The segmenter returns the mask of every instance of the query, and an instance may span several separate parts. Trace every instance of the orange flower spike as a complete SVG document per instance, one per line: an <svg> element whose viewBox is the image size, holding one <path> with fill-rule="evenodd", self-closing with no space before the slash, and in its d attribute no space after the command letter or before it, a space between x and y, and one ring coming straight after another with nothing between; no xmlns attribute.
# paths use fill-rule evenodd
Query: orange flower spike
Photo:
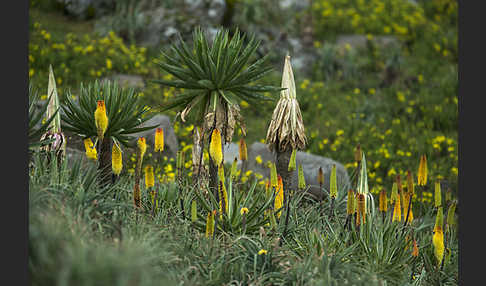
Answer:
<svg viewBox="0 0 486 286"><path fill-rule="evenodd" d="M274 210L277 211L278 209L277 217L280 218L282 211L281 209L283 205L284 194L282 177L279 174L278 176L278 186L277 188L276 195L274 203Z"/></svg>
<svg viewBox="0 0 486 286"><path fill-rule="evenodd" d="M418 257L419 251L417 243L415 239L413 241L413 245L412 256L414 257Z"/></svg>
<svg viewBox="0 0 486 286"><path fill-rule="evenodd" d="M360 221L361 219L363 224L366 223L366 212L365 199L365 195L363 194L358 194L358 212L360 215Z"/></svg>
<svg viewBox="0 0 486 286"><path fill-rule="evenodd" d="M323 172L322 167L319 167L317 180L320 186L322 187L323 184L324 186L324 176Z"/></svg>
<svg viewBox="0 0 486 286"><path fill-rule="evenodd" d="M387 212L388 201L386 193L387 192L383 189L382 189L379 196L379 211L383 212Z"/></svg>
<svg viewBox="0 0 486 286"><path fill-rule="evenodd" d="M248 159L247 152L247 146L245 141L242 137L239 142L239 156L241 161L246 161Z"/></svg>
<svg viewBox="0 0 486 286"><path fill-rule="evenodd" d="M407 173L407 190L413 197L414 191L414 187L413 176L410 170L408 170Z"/></svg>

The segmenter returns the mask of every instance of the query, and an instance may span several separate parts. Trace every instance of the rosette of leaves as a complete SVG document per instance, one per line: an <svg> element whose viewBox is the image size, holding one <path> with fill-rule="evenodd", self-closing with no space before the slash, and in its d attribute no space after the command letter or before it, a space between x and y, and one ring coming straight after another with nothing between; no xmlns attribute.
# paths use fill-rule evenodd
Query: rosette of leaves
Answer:
<svg viewBox="0 0 486 286"><path fill-rule="evenodd" d="M152 129L157 126L151 126L141 127L141 124L153 117L154 113L148 113L150 108L141 105L140 98L132 88L126 89L122 88L115 82L106 81L102 83L97 81L85 85L81 83L77 100L74 100L70 90L61 105L64 112L61 116L63 123L62 128L75 133L83 137L83 139L92 138L98 148L99 160L98 168L101 172L101 182L105 185L110 182L112 143L129 147L135 147L132 134ZM94 112L97 108L97 100L104 100L108 119L108 125L103 138L103 142L98 142L98 135L94 116Z"/></svg>
<svg viewBox="0 0 486 286"><path fill-rule="evenodd" d="M245 35L241 36L238 29L230 39L229 31L224 29L218 31L211 46L201 29L197 28L193 33L193 48L189 47L179 35L179 45L171 45L171 55L161 51L162 56L158 64L162 70L174 76L175 80L154 80L154 82L167 86L184 89L183 93L175 95L173 99L163 106L161 111L172 109L178 111L183 122L191 110L197 109L196 123L202 125L204 135L210 129L216 127L222 131L223 139L227 142L231 141L234 129L237 123L242 127L242 133L246 131L243 124L239 104L243 100L252 103L258 103L262 100L272 100L273 98L262 95L263 92L278 91L282 89L275 86L265 86L251 84L272 70L272 66L265 66L267 55L251 63L251 59L260 44L253 35L245 46Z"/></svg>
<svg viewBox="0 0 486 286"><path fill-rule="evenodd" d="M171 46L169 55L161 50L161 57L158 63L161 69L173 76L174 80L153 80L161 85L183 89L182 93L176 95L168 102L161 107L161 112L172 109L178 112L183 122L192 110L196 110L194 119L195 126L202 126L202 140L206 140L215 128L221 131L223 144L227 142L231 142L236 124L240 126L244 136L246 132L240 110L239 103L244 100L250 104L258 104L263 100L272 100L272 97L263 95L264 92L280 91L281 87L255 84L253 83L271 71L272 67L265 65L267 55L253 62L252 58L260 43L252 35L245 45L245 35L241 35L237 29L231 38L227 29L222 29L218 31L211 46L201 28L196 28L193 33L193 46L189 47L179 35L179 43ZM212 179L217 173L217 168L210 163L210 177L212 182L211 186L217 189L217 180Z"/></svg>

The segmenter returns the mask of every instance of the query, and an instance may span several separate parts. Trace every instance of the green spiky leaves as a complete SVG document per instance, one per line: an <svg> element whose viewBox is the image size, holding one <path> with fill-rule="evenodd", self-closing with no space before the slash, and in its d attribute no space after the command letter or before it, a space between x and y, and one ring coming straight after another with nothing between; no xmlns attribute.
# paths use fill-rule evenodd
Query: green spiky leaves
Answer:
<svg viewBox="0 0 486 286"><path fill-rule="evenodd" d="M79 134L86 138L97 137L97 128L95 124L94 112L97 108L97 100L104 100L109 123L104 136L113 138L128 148L130 143L133 138L129 135L135 133L155 128L156 126L141 127L141 124L150 119L154 114L146 114L150 109L140 105L139 97L133 89L122 89L115 83L108 81L101 84L97 81L86 85L81 84L77 101L74 100L72 94L68 93L62 106L64 112L61 116L63 123L62 128Z"/></svg>
<svg viewBox="0 0 486 286"><path fill-rule="evenodd" d="M250 62L260 43L252 36L245 45L245 35L241 36L238 30L231 37L228 30L219 30L216 35L211 46L201 28L196 28L193 34L193 46L189 47L181 37L178 44L172 45L169 54L161 50L161 58L158 63L161 69L173 76L174 80L155 80L153 81L165 86L185 89L183 93L177 95L161 107L161 111L172 109L178 111L183 122L192 109L198 109L197 124L210 120L206 115L216 115L217 126L225 124L229 125L228 136L224 139L230 139L235 124L240 121L239 108L239 102L245 100L251 104L257 103L261 100L268 100L273 98L262 95L263 92L281 91L280 87L256 85L252 84L271 71L272 67L264 66L267 56L252 62Z"/></svg>

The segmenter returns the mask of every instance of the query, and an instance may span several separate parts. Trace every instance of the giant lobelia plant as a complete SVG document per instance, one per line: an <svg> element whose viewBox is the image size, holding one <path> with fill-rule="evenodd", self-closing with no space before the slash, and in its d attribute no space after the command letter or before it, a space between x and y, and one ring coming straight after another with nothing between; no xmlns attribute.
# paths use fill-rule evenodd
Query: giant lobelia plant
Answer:
<svg viewBox="0 0 486 286"><path fill-rule="evenodd" d="M183 123L191 111L196 110L194 121L196 126L201 127L201 150L204 150L205 141L211 142L213 131L218 130L222 140L221 149L225 142L231 142L235 127L239 125L244 136L246 134L243 119L240 113L239 103L243 100L251 104L257 104L264 100L272 100L270 96L263 96L263 92L278 91L282 89L275 86L265 86L252 84L273 69L265 64L267 56L252 62L252 58L259 45L253 35L245 45L245 35L241 36L238 30L231 37L228 31L223 29L218 31L211 46L201 29L197 28L193 33L193 45L190 49L181 37L178 45L174 44L170 49L170 55L162 51L159 63L161 69L174 76L175 80L153 80L161 85L184 89L183 93L177 95L170 101L162 107L161 111L172 109L177 110ZM218 191L218 167L220 162L214 162L210 154L209 167L209 182L210 188L217 198ZM198 160L202 162L202 151Z"/></svg>
<svg viewBox="0 0 486 286"><path fill-rule="evenodd" d="M135 147L132 134L155 128L157 126L151 126L141 127L141 124L150 119L154 115L147 112L151 109L141 105L139 99L141 98L135 93L134 89L123 89L118 86L116 82L106 81L103 83L96 81L87 85L81 84L77 103L73 98L70 90L62 104L62 108L64 112L61 117L63 123L63 129L73 132L83 137L83 139L94 139L94 145L98 148L99 160L98 168L100 172L100 180L102 187L107 185L111 182L112 144L116 144L117 150L122 145L126 147Z"/></svg>

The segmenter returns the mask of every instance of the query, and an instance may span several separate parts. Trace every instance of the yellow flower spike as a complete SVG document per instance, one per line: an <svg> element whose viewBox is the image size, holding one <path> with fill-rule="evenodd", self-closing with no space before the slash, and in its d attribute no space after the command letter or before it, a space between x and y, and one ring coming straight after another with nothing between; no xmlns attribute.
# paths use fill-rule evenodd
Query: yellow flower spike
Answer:
<svg viewBox="0 0 486 286"><path fill-rule="evenodd" d="M274 210L277 211L277 217L280 218L282 211L281 209L283 205L284 195L283 185L282 178L279 174L278 176L278 186L276 192L276 196L274 202Z"/></svg>
<svg viewBox="0 0 486 286"><path fill-rule="evenodd" d="M388 207L387 197L385 189L382 189L379 196L379 211L382 212L387 212L387 205Z"/></svg>
<svg viewBox="0 0 486 286"><path fill-rule="evenodd" d="M133 195L134 203L135 207L141 207L141 197L140 188L138 184L135 184L134 187L134 197Z"/></svg>
<svg viewBox="0 0 486 286"><path fill-rule="evenodd" d="M447 226L450 227L454 225L454 216L457 203L457 201L453 201L448 210L446 224L447 222Z"/></svg>
<svg viewBox="0 0 486 286"><path fill-rule="evenodd" d="M94 113L95 123L97 130L98 137L100 142L103 141L104 135L107 129L108 125L108 119L104 100L98 100L97 103L97 107Z"/></svg>
<svg viewBox="0 0 486 286"><path fill-rule="evenodd" d="M118 176L120 174L123 167L122 152L118 144L113 144L112 151L112 170L114 174Z"/></svg>
<svg viewBox="0 0 486 286"><path fill-rule="evenodd" d="M427 176L428 172L427 167L427 161L426 156L425 154L421 156L418 172L417 184L420 186L425 186L427 182Z"/></svg>
<svg viewBox="0 0 486 286"><path fill-rule="evenodd" d="M241 161L246 161L248 159L247 156L247 146L245 141L242 137L239 142L239 156Z"/></svg>
<svg viewBox="0 0 486 286"><path fill-rule="evenodd" d="M164 136L163 129L161 128L157 128L155 134L155 140L154 152L163 152L164 148Z"/></svg>
<svg viewBox="0 0 486 286"><path fill-rule="evenodd" d="M395 200L395 204L393 212L392 222L397 221L401 222L401 210L400 197L401 196L397 195Z"/></svg>
<svg viewBox="0 0 486 286"><path fill-rule="evenodd" d="M277 175L276 166L272 161L271 165L270 176L271 187L278 187L278 182Z"/></svg>
<svg viewBox="0 0 486 286"><path fill-rule="evenodd" d="M91 159L95 161L97 160L97 151L95 147L94 149L94 145L91 139L89 138L85 139L84 140L84 144L86 152L86 155L88 159Z"/></svg>
<svg viewBox="0 0 486 286"><path fill-rule="evenodd" d="M450 201L452 200L452 191L449 187L445 194L445 202L446 204Z"/></svg>
<svg viewBox="0 0 486 286"><path fill-rule="evenodd" d="M411 202L411 194L408 192L404 194L403 210L404 210L403 214L404 220L408 218L406 218L407 214L409 205ZM410 206L410 211L408 215L409 215L407 222L407 223L411 223L413 220L413 215L412 206Z"/></svg>
<svg viewBox="0 0 486 286"><path fill-rule="evenodd" d="M210 141L209 152L211 159L212 157L213 163L217 166L219 166L223 161L222 144L220 131L216 128L215 128L212 133Z"/></svg>
<svg viewBox="0 0 486 286"><path fill-rule="evenodd" d="M241 207L240 213L242 217L243 215L248 213L249 212L248 208L244 207L242 209Z"/></svg>
<svg viewBox="0 0 486 286"><path fill-rule="evenodd" d="M197 220L197 204L196 200L193 200L191 204L191 219L192 223L196 222Z"/></svg>
<svg viewBox="0 0 486 286"><path fill-rule="evenodd" d="M317 180L321 188L322 188L322 187L324 184L324 176L323 172L322 167L319 167L318 173Z"/></svg>
<svg viewBox="0 0 486 286"><path fill-rule="evenodd" d="M302 165L299 165L298 170L298 187L300 190L304 190L306 186L305 179L303 171L303 169Z"/></svg>
<svg viewBox="0 0 486 286"><path fill-rule="evenodd" d="M348 190L347 203L347 215L351 215L354 214L354 199L355 195L353 190L351 189Z"/></svg>
<svg viewBox="0 0 486 286"><path fill-rule="evenodd" d="M298 150L294 149L293 148L289 162L288 169L288 171L292 172L293 171L296 169L296 151Z"/></svg>
<svg viewBox="0 0 486 286"><path fill-rule="evenodd" d="M330 180L330 196L332 199L336 199L337 195L337 181L336 166L334 163L332 166Z"/></svg>
<svg viewBox="0 0 486 286"><path fill-rule="evenodd" d="M220 180L219 183L219 204L220 218L222 221L223 217L223 200L224 202L224 207L225 205L224 212L224 213L228 214L228 203L227 192L223 181Z"/></svg>
<svg viewBox="0 0 486 286"><path fill-rule="evenodd" d="M434 230L433 238L432 240L434 248L434 253L436 258L438 262L438 266L440 266L444 255L444 236L443 232L442 227L435 227Z"/></svg>
<svg viewBox="0 0 486 286"><path fill-rule="evenodd" d="M231 168L230 177L233 181L237 176L237 158L236 156L233 162Z"/></svg>
<svg viewBox="0 0 486 286"><path fill-rule="evenodd" d="M440 180L437 180L435 183L434 203L435 207L441 207L441 189Z"/></svg>
<svg viewBox="0 0 486 286"><path fill-rule="evenodd" d="M358 194L358 198L357 202L359 217L359 222L361 225L361 220L363 224L366 223L366 206L365 195L363 194Z"/></svg>
<svg viewBox="0 0 486 286"><path fill-rule="evenodd" d="M144 155L146 151L147 146L146 143L146 139L144 137L140 137L137 142L137 145L141 155L141 159L143 160Z"/></svg>
<svg viewBox="0 0 486 286"><path fill-rule="evenodd" d="M148 164L145 168L145 185L146 189L148 189L154 186L154 173L153 166L149 165Z"/></svg>
<svg viewBox="0 0 486 286"><path fill-rule="evenodd" d="M211 211L213 212L208 212L206 226L206 238L213 237L214 231L214 227L215 221L214 223L215 215L216 211Z"/></svg>
<svg viewBox="0 0 486 286"><path fill-rule="evenodd" d="M407 173L407 191L413 196L414 192L415 194L414 189L413 176L410 170L408 170Z"/></svg>
<svg viewBox="0 0 486 286"><path fill-rule="evenodd" d="M394 203L396 200L398 196L398 189L397 184L395 181L392 186L392 190L390 199L391 203Z"/></svg>

